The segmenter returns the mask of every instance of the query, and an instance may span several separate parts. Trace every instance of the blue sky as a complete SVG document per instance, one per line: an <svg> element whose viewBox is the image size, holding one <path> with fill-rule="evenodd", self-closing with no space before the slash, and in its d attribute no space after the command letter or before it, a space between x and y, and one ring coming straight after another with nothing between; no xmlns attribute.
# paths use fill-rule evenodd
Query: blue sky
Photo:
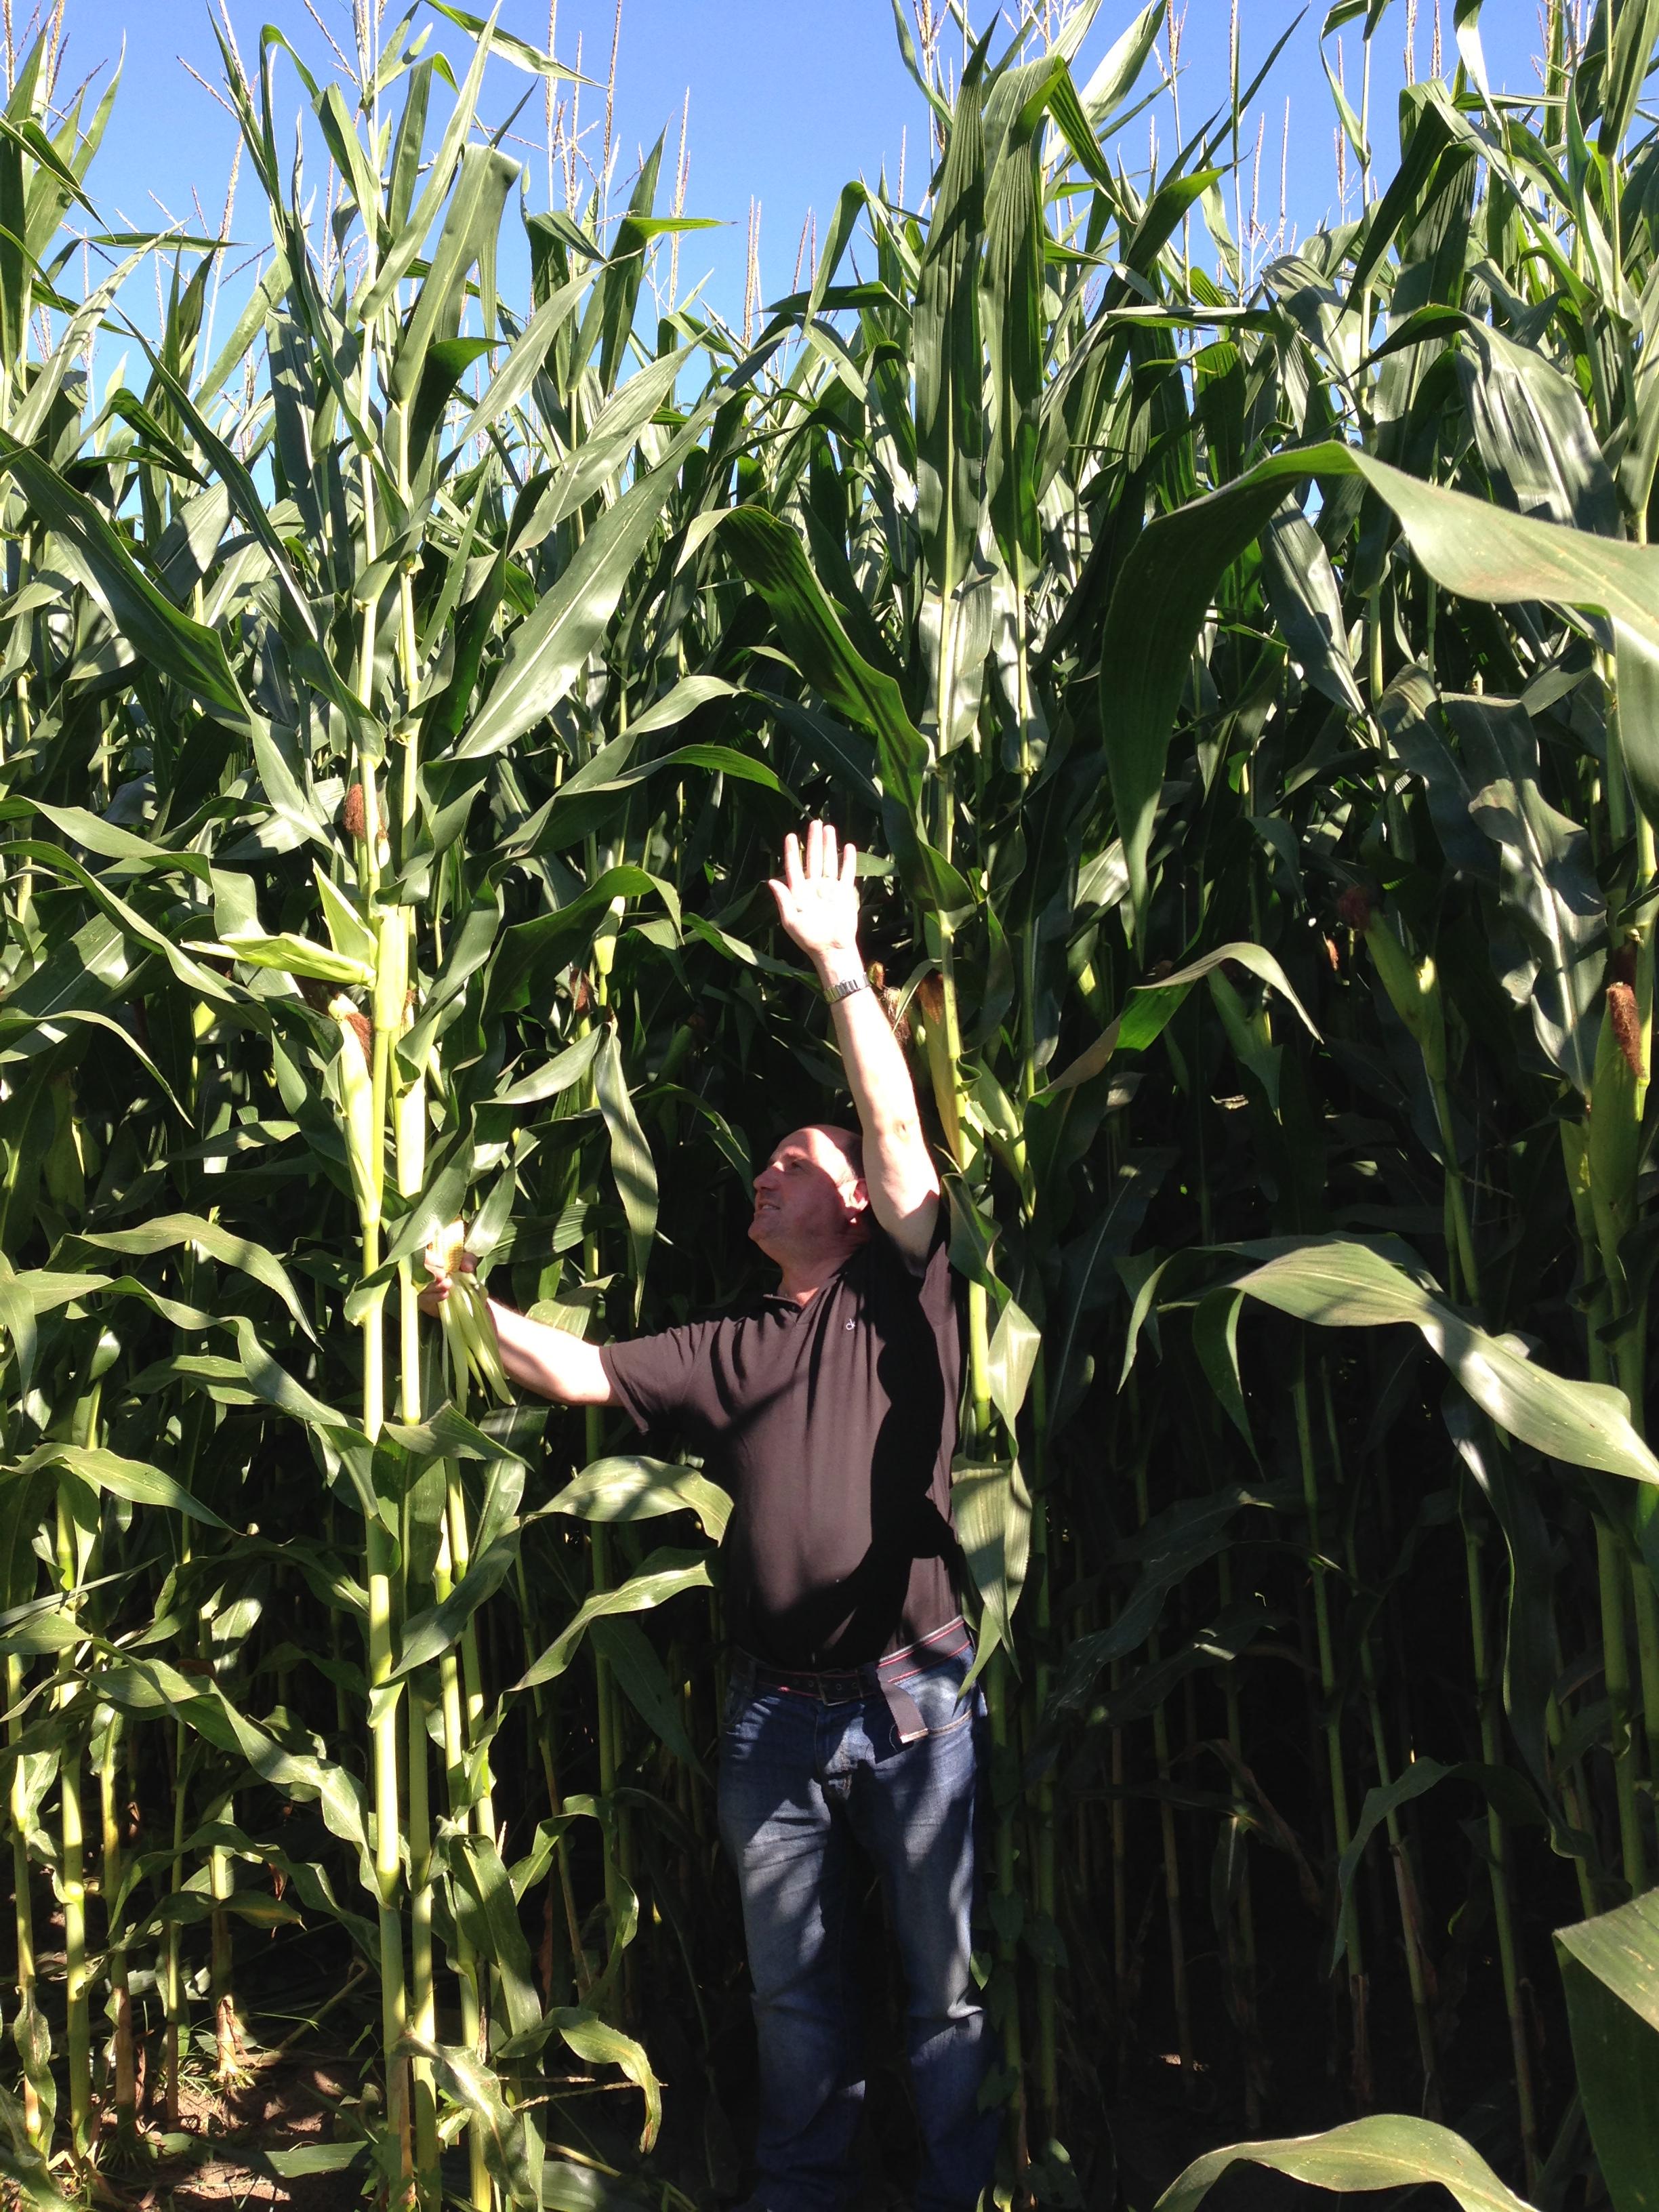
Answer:
<svg viewBox="0 0 1659 2212"><path fill-rule="evenodd" d="M690 92L689 213L718 218L723 228L689 237L682 248L681 285L711 271L707 296L730 319L740 321L749 201L760 201L762 285L769 299L788 289L808 208L823 222L849 175L896 174L902 144L911 204L926 143L925 109L899 58L890 0L623 0L614 129L624 184L638 149L667 127L664 205L686 91ZM193 191L216 225L234 140L231 118L187 73L179 57L216 82L219 58L201 0L68 0L66 83L127 48L122 92L90 185L100 208L143 226L157 220L155 201L194 226ZM1264 223L1277 223L1285 104L1291 103L1286 181L1289 218L1304 233L1335 211L1334 112L1320 61L1319 5L1304 15L1258 102L1266 115L1259 204ZM1226 94L1230 0L1188 0L1181 45L1181 121L1188 133ZM1516 90L1532 88L1539 32L1534 0L1487 0L1481 27L1493 82ZM1395 0L1373 41L1372 140L1385 178L1395 148L1394 101L1401 76L1406 0ZM615 0L559 0L556 50L601 82L608 73ZM329 64L325 40L301 0L228 0L245 57L255 56L261 22L275 22L319 70ZM1241 44L1247 81L1297 11L1287 0L1241 0ZM1080 80L1131 17L1121 0L1105 0L1077 70ZM505 0L501 25L539 46L547 40L547 0ZM532 80L495 63L483 106L487 121L499 122ZM245 191L232 228L251 246L268 241L261 211ZM604 90L581 93L583 143L597 161ZM1362 50L1357 26L1341 39L1349 99L1358 108ZM343 0L313 0L319 17L349 48L351 12ZM535 87L514 135L540 146L544 131L541 88ZM1428 72L1434 0L1418 0L1417 72ZM1126 132L1122 154L1132 169L1146 163L1148 122L1144 117ZM545 161L524 145L534 204L546 204ZM1164 155L1175 142L1169 99L1156 115ZM1442 0L1446 67L1451 69L1451 0ZM460 36L434 17L435 40L456 52Z"/></svg>

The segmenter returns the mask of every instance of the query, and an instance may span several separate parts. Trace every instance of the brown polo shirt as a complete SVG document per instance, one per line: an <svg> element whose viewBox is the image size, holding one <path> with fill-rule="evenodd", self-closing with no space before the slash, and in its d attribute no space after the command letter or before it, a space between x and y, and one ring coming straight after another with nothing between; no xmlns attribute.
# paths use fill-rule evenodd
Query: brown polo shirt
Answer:
<svg viewBox="0 0 1659 2212"><path fill-rule="evenodd" d="M794 1668L861 1666L945 1626L959 1611L953 1585L959 1557L950 1520L950 1480L963 1363L963 1324L942 1204L936 1237L919 1273L878 1231L803 1305L774 1294L749 1312L599 1347L616 1396L641 1429L674 1430L734 1501L723 1550L728 1630L734 1643L759 1658Z"/></svg>

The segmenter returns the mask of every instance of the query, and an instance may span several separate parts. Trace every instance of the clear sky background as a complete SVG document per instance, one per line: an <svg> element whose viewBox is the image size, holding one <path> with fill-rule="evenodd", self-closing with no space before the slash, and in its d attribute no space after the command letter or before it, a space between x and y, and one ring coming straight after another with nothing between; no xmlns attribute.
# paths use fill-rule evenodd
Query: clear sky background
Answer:
<svg viewBox="0 0 1659 2212"><path fill-rule="evenodd" d="M668 129L660 207L667 206L684 101L690 92L688 213L719 219L722 228L689 235L681 248L681 290L708 271L708 299L732 322L741 323L750 200L761 203L761 281L768 300L788 291L809 208L823 227L845 179L881 170L896 184L902 148L908 204L916 205L925 182L927 111L899 57L890 0L623 0L617 48L614 137L621 149L612 206L623 204L638 150ZM125 52L122 88L89 187L105 216L145 228L159 220L156 203L196 228L194 194L216 228L235 138L230 117L185 70L217 82L221 66L204 0L67 0L65 87ZM1303 234L1338 213L1334 106L1320 58L1320 3L1304 14L1257 101L1263 120L1257 209L1264 229L1277 228L1282 173L1289 219ZM1188 136L1227 96L1230 0L1188 0L1179 50L1181 122ZM556 53L601 84L580 94L583 149L598 165L615 14L614 0L558 0ZM1529 91L1541 38L1536 0L1488 0L1480 25L1493 85ZM548 204L542 88L498 61L487 78L482 113L493 126L530 88L512 149L529 162L532 204ZM1371 140L1385 181L1397 151L1395 107L1407 32L1406 0L1394 0L1372 43ZM276 23L319 72L331 65L327 44L302 0L228 0L244 58L254 64L262 22ZM1290 0L1239 0L1243 72L1247 83L1297 14ZM1124 0L1105 0L1076 69L1079 83L1133 16ZM548 0L504 0L502 27L541 46L548 38ZM1360 107L1363 49L1357 24L1325 46L1333 64L1340 48L1349 100ZM250 249L270 241L246 168L232 230ZM1145 172L1150 118L1141 116L1115 149L1131 172ZM349 51L352 41L348 0L313 0L317 16ZM1417 0L1416 73L1429 73L1434 0ZM1161 161L1177 142L1168 96L1155 110ZM278 74L287 113L297 112L304 94L285 61ZM1243 207L1250 207L1257 131L1246 127ZM1455 66L1450 0L1442 0L1444 70ZM423 10L452 54L465 43L451 27ZM509 299L518 289L510 263L501 271ZM1357 185L1349 166L1349 213L1357 212Z"/></svg>

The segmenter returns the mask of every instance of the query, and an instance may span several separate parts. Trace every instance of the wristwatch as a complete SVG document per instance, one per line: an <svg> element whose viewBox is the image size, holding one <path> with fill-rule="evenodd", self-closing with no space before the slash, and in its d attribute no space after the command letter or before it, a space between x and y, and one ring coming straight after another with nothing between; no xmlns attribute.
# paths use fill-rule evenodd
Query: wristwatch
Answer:
<svg viewBox="0 0 1659 2212"><path fill-rule="evenodd" d="M855 976L845 979L827 988L825 997L828 1003L833 1005L849 997L866 987L868 982L867 974L861 973Z"/></svg>

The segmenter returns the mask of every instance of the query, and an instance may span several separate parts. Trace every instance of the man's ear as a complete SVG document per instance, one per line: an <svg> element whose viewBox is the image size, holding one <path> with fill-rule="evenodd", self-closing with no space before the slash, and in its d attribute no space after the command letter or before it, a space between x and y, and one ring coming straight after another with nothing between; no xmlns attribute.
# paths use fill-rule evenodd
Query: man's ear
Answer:
<svg viewBox="0 0 1659 2212"><path fill-rule="evenodd" d="M868 1187L862 1176L854 1177L852 1190L846 1196L845 1202L850 1214L860 1221L868 1212L870 1204Z"/></svg>

